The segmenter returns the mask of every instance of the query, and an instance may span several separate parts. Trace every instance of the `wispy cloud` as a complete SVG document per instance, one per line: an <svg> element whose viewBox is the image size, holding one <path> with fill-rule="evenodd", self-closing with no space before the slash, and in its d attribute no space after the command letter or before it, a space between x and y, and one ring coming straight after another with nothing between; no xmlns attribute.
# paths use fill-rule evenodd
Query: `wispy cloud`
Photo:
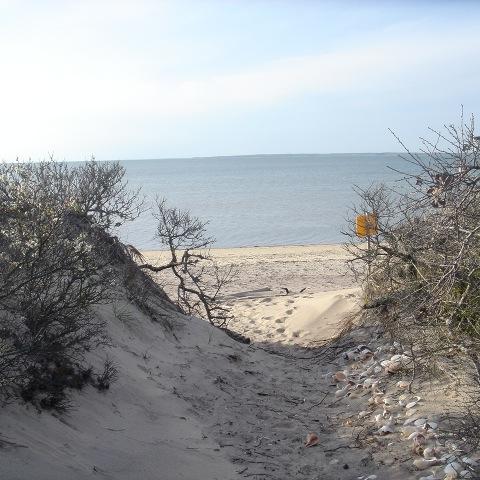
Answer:
<svg viewBox="0 0 480 480"><path fill-rule="evenodd" d="M231 66L235 51L222 52L229 57L228 65L221 62L209 64L208 68L188 68L195 63L194 45L201 28L192 36L185 32L185 37L156 35L142 36L144 24L155 13L154 31L166 27L172 19L172 2L152 2L104 2L101 6L89 1L71 3L59 13L52 8L42 17L32 13L25 24L7 25L0 37L0 61L3 67L0 79L0 128L8 153L19 145L35 146L36 152L62 140L92 143L90 138L81 139L82 135L100 135L105 130L116 131L119 136L124 135L130 118L158 121L206 119L233 110L247 114L311 95L376 96L401 90L405 84L414 83L419 95L431 87L458 85L468 69L470 83L480 77L480 69L476 60L480 46L480 35L462 24L445 29L416 23L412 27L383 29L358 37L351 36L341 45L329 45L328 52L318 37L318 54L282 57L281 43L270 59L254 62L243 61ZM0 8L14 4L0 0ZM124 28L134 29L126 35Z"/></svg>

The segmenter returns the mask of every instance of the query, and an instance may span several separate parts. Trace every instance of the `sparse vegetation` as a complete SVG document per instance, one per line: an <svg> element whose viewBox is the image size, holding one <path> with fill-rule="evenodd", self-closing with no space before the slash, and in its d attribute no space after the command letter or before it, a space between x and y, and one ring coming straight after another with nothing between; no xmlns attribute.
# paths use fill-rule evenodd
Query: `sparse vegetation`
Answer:
<svg viewBox="0 0 480 480"><path fill-rule="evenodd" d="M409 166L399 173L399 182L393 185L375 185L365 190L359 190L360 202L353 214L375 214L378 224L378 232L371 236L369 244L356 238L353 230L348 233L350 237L347 247L353 256L352 266L364 287L365 309L369 316L382 325L384 331L407 348L417 366L438 365L442 370L456 374L459 363L478 395L480 380L480 138L475 135L474 117L465 122L462 115L460 126L446 125L444 131L429 130L434 138L422 139L423 149L419 155L406 149L405 159Z"/></svg>
<svg viewBox="0 0 480 480"><path fill-rule="evenodd" d="M0 388L3 399L20 397L42 408L64 409L67 405L65 388L81 388L93 378L91 369L84 365L84 353L107 342L103 325L93 311L94 306L109 300L114 277L111 262L116 243L107 230L135 217L140 212L136 192L129 192L124 177L124 169L117 163L100 163L93 161L74 166L52 161L37 163L0 164ZM106 388L115 377L114 366L108 363L96 382L99 388Z"/></svg>
<svg viewBox="0 0 480 480"><path fill-rule="evenodd" d="M233 317L230 311L220 300L220 296L224 288L231 282L235 272L232 266L223 269L216 263L209 250L214 241L207 233L206 228L207 223L193 216L189 212L168 206L165 199L157 199L154 216L157 221L157 237L161 244L169 250L170 260L167 264L159 266L144 263L139 267L153 272L170 271L177 282L177 303L184 313L205 318L214 326L222 328L227 328L229 320Z"/></svg>

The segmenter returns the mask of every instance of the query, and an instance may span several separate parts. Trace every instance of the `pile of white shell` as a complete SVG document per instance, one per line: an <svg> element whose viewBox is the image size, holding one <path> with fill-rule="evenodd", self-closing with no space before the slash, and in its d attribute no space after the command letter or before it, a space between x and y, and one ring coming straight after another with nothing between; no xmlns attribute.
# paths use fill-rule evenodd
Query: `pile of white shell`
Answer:
<svg viewBox="0 0 480 480"><path fill-rule="evenodd" d="M399 434L398 438L411 444L413 470L421 471L419 480L444 480L480 478L477 472L480 465L474 458L466 456L453 441L445 440L446 432L439 433L435 417L424 412L422 399L409 393L410 381L400 380L396 383L394 391L388 394L383 386L386 377L408 371L412 364L411 358L397 342L391 347L379 347L374 351L366 345L361 345L344 353L343 358L349 363L344 370L327 373L327 379L337 385L336 398L363 396L368 397L368 405L365 410L359 412L358 417L375 424L377 435ZM376 475L368 475L357 478L361 480L373 480Z"/></svg>

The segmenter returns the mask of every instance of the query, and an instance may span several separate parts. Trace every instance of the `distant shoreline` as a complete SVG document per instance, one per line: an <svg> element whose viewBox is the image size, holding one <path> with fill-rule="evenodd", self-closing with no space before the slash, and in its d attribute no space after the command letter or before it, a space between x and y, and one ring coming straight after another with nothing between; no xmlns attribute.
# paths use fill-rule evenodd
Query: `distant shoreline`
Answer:
<svg viewBox="0 0 480 480"><path fill-rule="evenodd" d="M343 250L343 243L316 243L314 244L291 244L253 245L249 245L230 247L213 247L209 249L216 252L223 252L240 251L244 253L250 249L260 253L262 250L269 251L280 250L285 251L290 249L299 251L304 250L341 249ZM146 255L154 255L158 253L168 252L168 249L142 249L141 252Z"/></svg>

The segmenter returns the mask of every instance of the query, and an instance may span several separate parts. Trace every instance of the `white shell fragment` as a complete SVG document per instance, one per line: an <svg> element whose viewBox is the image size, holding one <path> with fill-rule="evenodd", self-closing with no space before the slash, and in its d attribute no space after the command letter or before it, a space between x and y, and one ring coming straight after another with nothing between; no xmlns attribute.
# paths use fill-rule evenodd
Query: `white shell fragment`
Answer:
<svg viewBox="0 0 480 480"><path fill-rule="evenodd" d="M378 431L378 433L382 435L386 435L394 432L394 426L390 423L381 427Z"/></svg>
<svg viewBox="0 0 480 480"><path fill-rule="evenodd" d="M436 458L427 459L421 458L419 458L415 460L414 459L413 466L419 470L424 470L439 463L439 460Z"/></svg>
<svg viewBox="0 0 480 480"><path fill-rule="evenodd" d="M400 389L405 389L409 387L410 383L406 381L400 381L395 385Z"/></svg>
<svg viewBox="0 0 480 480"><path fill-rule="evenodd" d="M426 459L430 459L435 457L437 452L436 452L435 448L431 447L428 447L424 449L423 453L423 457Z"/></svg>

